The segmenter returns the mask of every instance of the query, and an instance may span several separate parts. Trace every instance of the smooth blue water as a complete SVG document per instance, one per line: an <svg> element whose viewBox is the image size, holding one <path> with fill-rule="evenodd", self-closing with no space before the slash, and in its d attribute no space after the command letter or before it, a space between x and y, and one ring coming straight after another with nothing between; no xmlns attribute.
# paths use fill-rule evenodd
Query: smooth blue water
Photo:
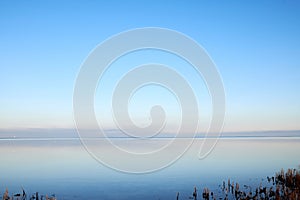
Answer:
<svg viewBox="0 0 300 200"><path fill-rule="evenodd" d="M220 139L217 145L208 157L202 160L197 158L202 139L197 139L189 150L176 162L172 165L156 172L145 174L129 174L116 171L100 164L87 153L78 139L53 139L29 139L0 139L0 196L8 187L10 193L20 192L20 188L24 187L28 194L38 191L42 194L50 194L55 193L58 199L91 199L175 199L176 192L180 192L181 199L186 199L192 194L194 185L201 191L205 186L214 191L218 191L218 185L229 178L240 183L240 185L247 184L257 185L267 176L271 176L282 168L296 168L300 163L300 137L268 137L260 138L252 137L246 138L232 137ZM129 145L127 140L119 138L117 142L125 146ZM155 145L158 145L168 139L156 139ZM143 149L143 145L138 145L134 147Z"/></svg>

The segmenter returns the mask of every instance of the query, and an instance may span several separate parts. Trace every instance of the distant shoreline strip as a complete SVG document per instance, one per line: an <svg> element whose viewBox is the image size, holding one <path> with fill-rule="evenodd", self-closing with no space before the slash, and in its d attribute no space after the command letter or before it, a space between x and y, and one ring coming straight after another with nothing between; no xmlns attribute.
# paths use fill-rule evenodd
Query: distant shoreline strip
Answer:
<svg viewBox="0 0 300 200"><path fill-rule="evenodd" d="M4 138L0 138L0 141L69 141L67 140L74 141L79 140L82 138L76 137L27 137L2 137ZM277 140L286 139L300 139L300 136L222 136L218 138L222 140L224 139L235 140L245 139L249 139L253 140L254 139L258 140L267 139ZM194 137L158 137L142 138L135 137L137 138L129 137L98 137L96 138L84 138L84 140L93 140L114 139L120 139L133 140L138 139L142 140L151 139L190 139ZM204 137L200 136L202 137L195 137L193 138L196 139L215 139L218 137Z"/></svg>

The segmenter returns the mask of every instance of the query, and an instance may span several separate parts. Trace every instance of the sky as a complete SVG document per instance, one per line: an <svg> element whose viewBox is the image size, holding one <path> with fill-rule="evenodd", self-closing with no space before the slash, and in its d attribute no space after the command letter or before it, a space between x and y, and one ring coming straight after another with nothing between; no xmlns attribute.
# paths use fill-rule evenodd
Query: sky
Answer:
<svg viewBox="0 0 300 200"><path fill-rule="evenodd" d="M127 30L146 27L158 27L171 29L182 33L192 38L206 50L216 65L222 78L226 95L226 116L224 126L225 131L300 130L300 62L299 58L300 52L300 3L292 0L266 1L144 1L0 1L0 129L42 128L74 128L73 109L73 91L76 79L82 64L92 50L100 43L111 36ZM95 106L98 119L104 119L105 128L111 128L109 100L100 100L110 96L114 85L120 75L134 65L152 61L165 63L171 65L189 81L199 101L200 114L205 125L209 122L211 107L207 90L204 81L198 78L188 64L172 55L155 51L135 52L114 65L103 79L104 85L98 87L95 96ZM177 117L180 112L174 95L160 87L154 85L144 88L133 96L129 109L134 120L142 126L149 121L148 112L152 104L163 104L169 114L170 124L177 125ZM127 64L124 68L119 67Z"/></svg>

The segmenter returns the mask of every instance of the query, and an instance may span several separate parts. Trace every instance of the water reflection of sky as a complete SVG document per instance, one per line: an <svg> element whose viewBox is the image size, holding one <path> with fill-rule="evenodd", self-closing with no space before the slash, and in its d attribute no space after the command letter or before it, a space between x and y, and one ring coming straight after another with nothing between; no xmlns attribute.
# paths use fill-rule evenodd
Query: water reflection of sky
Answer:
<svg viewBox="0 0 300 200"><path fill-rule="evenodd" d="M1 160L0 171L0 187L3 191L7 187L13 192L18 192L22 185L29 193L37 191L44 193L56 193L60 199L81 199L85 196L95 200L101 197L107 199L129 199L133 198L152 199L174 199L178 190L183 198L191 193L195 185L200 188L207 186L214 189L224 180L230 179L245 183L258 183L268 175L272 175L282 168L295 167L299 166L300 148L300 138L251 138L245 139L231 138L229 139L221 139L211 154L203 160L199 160L197 156L202 140L198 138L187 153L180 159L172 165L164 169L154 173L136 175L117 172L96 162L84 149L78 140L0 140L0 156ZM165 139L157 139L155 145L166 142ZM143 148L143 145L136 144L133 148ZM132 148L132 143L123 142ZM117 143L122 144L120 138Z"/></svg>

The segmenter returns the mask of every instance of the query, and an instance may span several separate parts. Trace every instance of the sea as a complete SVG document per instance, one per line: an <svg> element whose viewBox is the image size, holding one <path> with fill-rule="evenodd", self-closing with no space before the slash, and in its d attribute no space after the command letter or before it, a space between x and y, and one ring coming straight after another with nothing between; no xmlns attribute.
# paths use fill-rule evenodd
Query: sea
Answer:
<svg viewBox="0 0 300 200"><path fill-rule="evenodd" d="M8 131L2 130L0 137L0 194L1 198L7 188L11 195L19 193L24 189L29 197L37 192L41 195L55 195L57 199L68 200L87 199L91 200L106 199L143 199L147 200L174 199L179 192L179 199L190 199L195 186L200 195L205 187L210 189L217 198L225 195L221 188L224 182L239 183L240 187L246 190L253 190L261 185L270 185L266 179L282 169L294 168L298 169L300 162L300 139L298 131L286 132L261 132L235 133L222 135L207 156L199 159L199 151L204 140L214 139L200 137L194 138L190 147L173 162L158 169L137 173L122 171L122 167L129 164L134 168L142 163L116 158L117 165L121 167L116 168L103 163L93 156L83 144L79 137L60 137L56 134L41 137L38 129L30 134L14 134ZM145 153L144 139L133 143L127 138L119 138L109 138L114 143L119 144L123 148ZM154 149L161 144L169 144L174 138L162 137L164 138L151 138ZM179 146L191 138L176 138ZM164 158L160 157L149 162L162 162ZM96 138L99 144L108 138ZM103 144L101 147L104 153L107 147ZM147 161L141 164L147 165Z"/></svg>

